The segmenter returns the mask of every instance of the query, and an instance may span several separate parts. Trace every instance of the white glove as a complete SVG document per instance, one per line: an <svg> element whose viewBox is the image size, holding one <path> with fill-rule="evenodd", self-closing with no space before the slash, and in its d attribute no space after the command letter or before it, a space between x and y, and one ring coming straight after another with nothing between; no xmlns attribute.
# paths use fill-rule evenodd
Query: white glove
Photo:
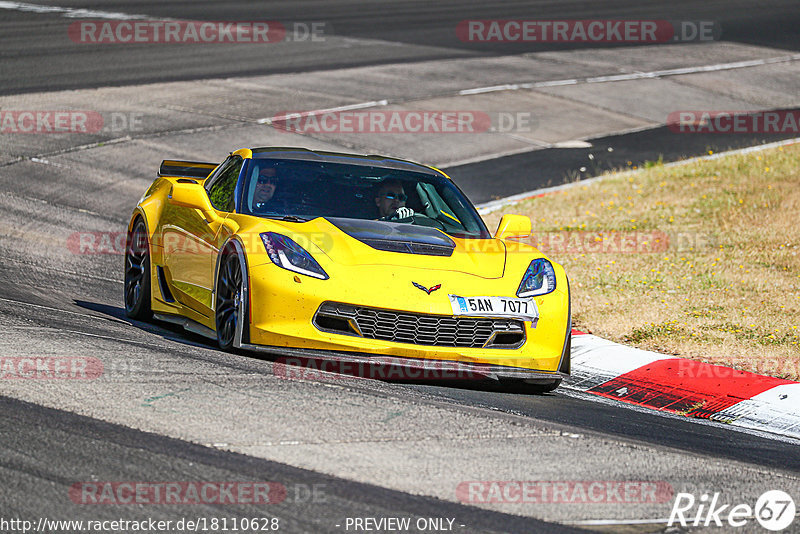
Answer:
<svg viewBox="0 0 800 534"><path fill-rule="evenodd" d="M413 217L415 213L413 209L406 207L401 207L396 210L395 215L396 219L404 219L408 218Z"/></svg>

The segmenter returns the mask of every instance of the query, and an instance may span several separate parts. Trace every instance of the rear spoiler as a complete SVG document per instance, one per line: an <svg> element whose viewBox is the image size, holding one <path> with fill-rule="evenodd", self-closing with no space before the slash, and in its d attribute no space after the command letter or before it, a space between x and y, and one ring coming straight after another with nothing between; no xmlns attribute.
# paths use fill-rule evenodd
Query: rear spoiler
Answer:
<svg viewBox="0 0 800 534"><path fill-rule="evenodd" d="M159 177L188 177L192 178L205 179L218 164L214 163L167 160L163 160L160 166L158 174Z"/></svg>

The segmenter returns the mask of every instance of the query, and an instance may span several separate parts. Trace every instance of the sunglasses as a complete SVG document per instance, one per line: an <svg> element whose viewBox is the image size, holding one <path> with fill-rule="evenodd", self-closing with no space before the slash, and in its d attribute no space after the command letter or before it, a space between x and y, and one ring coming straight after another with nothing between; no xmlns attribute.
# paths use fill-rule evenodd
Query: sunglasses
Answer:
<svg viewBox="0 0 800 534"><path fill-rule="evenodd" d="M398 193L387 193L385 196L386 199L391 200L397 200L401 202L403 202L407 201L408 197L406 194L402 193L396 194Z"/></svg>
<svg viewBox="0 0 800 534"><path fill-rule="evenodd" d="M260 176L257 181L258 184L262 185L270 183L273 184L277 184L278 182L277 178L275 177Z"/></svg>

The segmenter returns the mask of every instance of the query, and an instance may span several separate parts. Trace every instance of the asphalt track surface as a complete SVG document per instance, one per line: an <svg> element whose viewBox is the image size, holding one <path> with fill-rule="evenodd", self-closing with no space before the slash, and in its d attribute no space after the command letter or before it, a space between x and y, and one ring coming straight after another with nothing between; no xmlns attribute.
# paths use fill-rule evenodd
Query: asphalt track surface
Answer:
<svg viewBox="0 0 800 534"><path fill-rule="evenodd" d="M470 18L606 18L713 19L722 21L724 39L797 51L800 15L795 2L722 2L659 2L553 3L397 2L368 5L352 2L259 3L225 2L165 4L154 2L39 2L45 4L147 14L154 17L206 20L324 20L336 35L355 39L348 48L315 49L313 54L301 47L254 53L251 48L178 49L145 44L146 54L136 48L93 48L48 38L72 21L61 16L0 10L0 94L11 94L110 85L326 69L437 58L526 52L518 45L489 49L457 41L451 30L458 21ZM7 482L0 489L0 507L4 516L91 518L143 517L137 508L75 508L66 496L69 486L79 480L276 480L287 486L325 484L328 502L289 502L269 509L292 532L343 532L334 526L346 516L455 516L467 532L570 532L570 528L419 496L352 481L249 456L223 451L1 396L0 401L0 471ZM6 242L0 260L0 317L17 332L4 340L4 351L28 343L42 351L59 340L102 338L104 352L122 354L138 351L141 345L153 345L164 358L185 358L215 366L239 366L254 374L265 373L262 358L250 355L219 356L210 344L166 325L131 322L120 307L120 258L78 258L73 265L33 258ZM393 394L418 395L421 400L524 418L567 433L581 433L682 454L712 463L737 462L783 476L796 477L800 470L796 443L643 412L564 393L537 396L491 386L387 383ZM491 197L477 177L499 167L506 178L492 194L511 194L551 183L553 176L573 177L586 162L585 149L539 151L448 169L476 203ZM671 147L665 159L773 140L761 138L694 137L684 145L664 142L669 132L658 130L594 140L595 147L616 147L584 175L627 164L657 159L666 143ZM57 224L87 216L44 199L58 185L43 174L25 177L42 183L18 187L13 176L3 176L4 209L20 217L33 217L28 226ZM245 507L201 508L194 506L153 507L147 511L153 517L232 515L245 518L264 511ZM96 215L122 226L127 216L110 203ZM124 202L132 206L140 192L130 192Z"/></svg>
<svg viewBox="0 0 800 534"><path fill-rule="evenodd" d="M40 488L34 495L23 491L17 493L18 502L12 503L3 497L3 514L35 517L47 513L51 519L62 515L75 519L142 521L142 511L136 506L111 507L98 505L92 510L83 509L85 516L77 515L64 498L68 488L87 473L80 468L85 463L92 463L92 480L119 480L121 475L138 480L277 481L285 488L265 510L264 505L166 504L149 509L147 517L156 521L177 520L176 518L227 517L229 521L253 518L278 518L281 532L342 532L347 517L404 516L415 520L426 517L454 517L471 532L502 533L546 532L560 533L581 532L580 529L509 515L412 495L365 484L358 484L281 464L216 450L119 426L61 411L0 397L0 445L3 451L2 470L14 473L19 488Z"/></svg>
<svg viewBox="0 0 800 534"><path fill-rule="evenodd" d="M0 94L54 90L232 76L244 76L437 59L509 54L577 48L576 44L515 43L463 43L454 32L459 21L475 19L648 19L675 21L713 20L721 26L723 40L797 51L800 47L796 29L800 26L800 11L792 0L719 0L699 2L686 0L668 2L617 0L605 2L565 1L554 2L534 1L486 2L464 1L429 2L414 0L391 2L327 1L277 2L153 2L117 1L95 2L49 0L31 3L146 15L150 18L214 21L278 21L288 28L297 23L323 22L331 42L325 44L300 42L260 46L243 45L173 46L158 44L142 44L127 46L72 43L65 30L75 19L59 15L0 10L0 33L4 45L0 51Z"/></svg>

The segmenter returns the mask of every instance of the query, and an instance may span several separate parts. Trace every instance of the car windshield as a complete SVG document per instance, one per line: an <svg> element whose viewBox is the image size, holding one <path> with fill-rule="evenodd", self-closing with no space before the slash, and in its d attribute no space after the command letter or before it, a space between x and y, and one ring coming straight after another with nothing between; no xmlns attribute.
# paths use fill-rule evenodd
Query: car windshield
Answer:
<svg viewBox="0 0 800 534"><path fill-rule="evenodd" d="M282 159L252 159L245 170L240 212L262 217L302 221L318 217L328 217L390 221L432 227L456 237L473 238L489 238L490 234L474 207L450 180L439 174L358 164Z"/></svg>

